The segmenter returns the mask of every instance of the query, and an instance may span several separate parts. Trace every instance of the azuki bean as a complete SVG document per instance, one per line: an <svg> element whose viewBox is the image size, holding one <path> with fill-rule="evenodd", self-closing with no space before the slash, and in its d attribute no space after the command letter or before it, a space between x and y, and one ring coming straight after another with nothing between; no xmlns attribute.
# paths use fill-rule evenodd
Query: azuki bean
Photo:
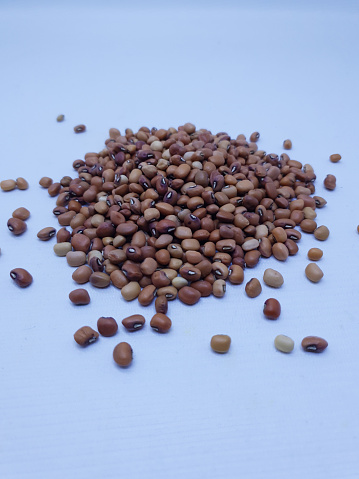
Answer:
<svg viewBox="0 0 359 479"><path fill-rule="evenodd" d="M332 163L336 163L340 161L341 159L341 155L339 154L331 154L329 158Z"/></svg>
<svg viewBox="0 0 359 479"><path fill-rule="evenodd" d="M328 228L326 226L322 225L315 229L314 234L314 235L317 240L324 241L328 238L330 233Z"/></svg>
<svg viewBox="0 0 359 479"><path fill-rule="evenodd" d="M307 254L309 259L312 261L317 261L321 259L323 255L323 251L321 249L317 248L311 248L308 252Z"/></svg>
<svg viewBox="0 0 359 479"><path fill-rule="evenodd" d="M317 264L313 263L309 263L305 269L305 273L308 279L312 282L316 283L320 281L323 278L324 274Z"/></svg>
<svg viewBox="0 0 359 479"><path fill-rule="evenodd" d="M92 271L90 267L86 265L81 265L83 266L79 266L74 272L73 271L72 278L76 283L81 284L87 283L92 273Z"/></svg>
<svg viewBox="0 0 359 479"><path fill-rule="evenodd" d="M88 292L84 289L79 288L74 290L69 293L69 298L72 303L76 305L86 305L90 303L90 297Z"/></svg>
<svg viewBox="0 0 359 479"><path fill-rule="evenodd" d="M284 353L289 353L293 351L294 347L294 341L290 338L288 336L282 335L277 335L274 341L274 344L277 350Z"/></svg>
<svg viewBox="0 0 359 479"><path fill-rule="evenodd" d="M117 364L122 367L128 367L131 363L133 359L133 351L131 346L126 342L122 342L118 344L114 347L113 354L113 358L116 363Z"/></svg>
<svg viewBox="0 0 359 479"><path fill-rule="evenodd" d="M20 207L13 211L12 216L14 218L20 219L20 220L24 221L28 219L30 215L30 211L23 207Z"/></svg>
<svg viewBox="0 0 359 479"><path fill-rule="evenodd" d="M273 320L277 319L280 315L281 311L281 306L278 300L274 299L275 298L270 298L265 301L264 305L263 312L266 317L267 318Z"/></svg>
<svg viewBox="0 0 359 479"><path fill-rule="evenodd" d="M118 325L116 321L113 317L100 317L97 322L97 328L99 332L102 336L109 337L114 336L116 333L118 329Z"/></svg>
<svg viewBox="0 0 359 479"><path fill-rule="evenodd" d="M5 191L5 192L14 190L16 187L16 181L9 179L10 180L5 180L1 181L0 186L3 191Z"/></svg>
<svg viewBox="0 0 359 479"><path fill-rule="evenodd" d="M10 276L19 287L24 288L28 287L31 283L32 283L33 279L30 273L26 270L22 268L16 268L10 271Z"/></svg>
<svg viewBox="0 0 359 479"><path fill-rule="evenodd" d="M94 330L90 327L88 326L84 326L75 332L74 337L75 341L81 346L87 346L95 342L99 337L99 336L98 332Z"/></svg>
<svg viewBox="0 0 359 479"><path fill-rule="evenodd" d="M37 236L40 240L45 241L47 241L54 237L56 233L56 229L52 227L48 227L41 229L37 234Z"/></svg>
<svg viewBox="0 0 359 479"><path fill-rule="evenodd" d="M121 292L123 298L127 301L131 301L138 297L141 291L141 288L138 282L132 281L126 285L122 287Z"/></svg>
<svg viewBox="0 0 359 479"><path fill-rule="evenodd" d="M26 231L27 227L26 223L20 219L16 218L10 218L7 223L7 226L11 233L17 236L22 234Z"/></svg>
<svg viewBox="0 0 359 479"><path fill-rule="evenodd" d="M169 317L164 314L160 313L156 313L152 318L150 322L150 324L151 328L160 333L164 333L168 332L172 325L172 322Z"/></svg>
<svg viewBox="0 0 359 479"><path fill-rule="evenodd" d="M328 174L324 180L324 182L323 183L325 188L329 190L334 190L336 187L336 178L334 175Z"/></svg>
<svg viewBox="0 0 359 479"><path fill-rule="evenodd" d="M123 326L128 330L126 331L133 332L142 329L145 323L145 319L143 315L138 314L134 314L123 319L122 322Z"/></svg>
<svg viewBox="0 0 359 479"><path fill-rule="evenodd" d="M231 344L231 340L230 336L222 334L217 334L219 335L214 335L211 339L210 345L213 351L224 354L225 353L227 353L229 349Z"/></svg>
<svg viewBox="0 0 359 479"><path fill-rule="evenodd" d="M155 301L155 309L157 313L159 313L166 314L168 310L168 301L165 295L161 295L163 296L158 296Z"/></svg>
<svg viewBox="0 0 359 479"><path fill-rule="evenodd" d="M307 352L320 353L324 351L327 347L328 346L328 342L324 339L316 336L308 336L303 339L301 344L303 349Z"/></svg>
<svg viewBox="0 0 359 479"><path fill-rule="evenodd" d="M242 284L244 279L244 275L243 268L238 265L234 264L233 264L229 267L228 272L228 279L231 284Z"/></svg>
<svg viewBox="0 0 359 479"><path fill-rule="evenodd" d="M262 288L260 283L258 279L257 278L253 278L249 281L248 281L245 287L245 291L247 295L251 298L254 298L258 296L262 292Z"/></svg>
<svg viewBox="0 0 359 479"><path fill-rule="evenodd" d="M275 288L279 288L283 285L284 281L283 276L277 271L273 269L269 268L264 271L263 278L264 283L269 286Z"/></svg>

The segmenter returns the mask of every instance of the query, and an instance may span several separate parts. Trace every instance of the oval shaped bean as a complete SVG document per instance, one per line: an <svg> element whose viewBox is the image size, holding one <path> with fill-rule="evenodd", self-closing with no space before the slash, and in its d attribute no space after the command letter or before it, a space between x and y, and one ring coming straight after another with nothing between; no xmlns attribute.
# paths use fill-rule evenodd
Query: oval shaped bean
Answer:
<svg viewBox="0 0 359 479"><path fill-rule="evenodd" d="M90 283L95 287L100 288L105 288L109 286L110 282L110 276L107 274L99 271L92 273L92 274L89 279Z"/></svg>
<svg viewBox="0 0 359 479"><path fill-rule="evenodd" d="M24 190L28 189L29 185L26 179L20 177L16 179L16 185L19 190Z"/></svg>
<svg viewBox="0 0 359 479"><path fill-rule="evenodd" d="M28 219L30 215L30 211L27 209L23 207L19 207L13 211L12 216L14 218L20 219L20 220L24 221Z"/></svg>
<svg viewBox="0 0 359 479"><path fill-rule="evenodd" d="M128 331L133 332L142 329L145 323L145 319L143 315L138 314L134 314L123 319L122 322L123 325Z"/></svg>
<svg viewBox="0 0 359 479"><path fill-rule="evenodd" d="M74 290L69 293L69 298L72 303L76 305L86 305L90 303L90 297L88 292L84 289L79 288Z"/></svg>
<svg viewBox="0 0 359 479"><path fill-rule="evenodd" d="M33 281L33 278L31 274L26 270L22 268L15 268L10 271L10 276L19 287L24 288L28 287Z"/></svg>
<svg viewBox="0 0 359 479"><path fill-rule="evenodd" d="M159 313L166 314L168 310L168 301L165 295L161 295L163 296L158 296L155 301L155 309L157 313Z"/></svg>
<svg viewBox="0 0 359 479"><path fill-rule="evenodd" d="M84 252L80 251L69 251L66 255L66 259L69 266L73 267L77 267L85 264L86 262L86 255ZM61 243L57 243L58 246Z"/></svg>
<svg viewBox="0 0 359 479"><path fill-rule="evenodd" d="M127 301L131 301L138 297L141 291L141 288L138 282L132 281L126 285L122 287L121 292L123 298Z"/></svg>
<svg viewBox="0 0 359 479"><path fill-rule="evenodd" d="M76 283L81 284L88 283L89 279L93 272L90 267L86 265L82 265L75 270L72 275L72 278Z"/></svg>
<svg viewBox="0 0 359 479"><path fill-rule="evenodd" d="M320 337L314 336L308 336L303 339L301 344L303 349L308 352L319 353L323 352L327 347L328 346L328 342L324 339Z"/></svg>
<svg viewBox="0 0 359 479"><path fill-rule="evenodd" d="M274 344L277 350L284 353L289 353L293 351L294 347L294 342L290 337L283 335L277 335L274 341Z"/></svg>
<svg viewBox="0 0 359 479"><path fill-rule="evenodd" d="M39 185L42 187L47 189L48 188L52 185L53 181L51 178L47 177L42 177L39 181Z"/></svg>
<svg viewBox="0 0 359 479"><path fill-rule="evenodd" d="M331 154L329 158L332 163L336 163L340 161L342 157L341 156L340 154Z"/></svg>
<svg viewBox="0 0 359 479"><path fill-rule="evenodd" d="M52 227L46 227L42 229L37 233L37 237L42 241L47 241L49 240L56 235L56 229Z"/></svg>
<svg viewBox="0 0 359 479"><path fill-rule="evenodd" d="M122 342L115 346L115 347L113 351L113 358L116 363L117 364L122 367L127 367L132 363L133 357L133 351L131 346L126 342Z"/></svg>
<svg viewBox="0 0 359 479"><path fill-rule="evenodd" d="M328 174L324 180L324 182L323 183L325 188L329 190L334 190L336 187L336 178L334 175Z"/></svg>
<svg viewBox="0 0 359 479"><path fill-rule="evenodd" d="M213 291L212 291L214 296L220 298L224 296L226 291L226 284L224 280L222 279L218 279L214 281L213 286Z"/></svg>
<svg viewBox="0 0 359 479"><path fill-rule="evenodd" d="M279 301L274 298L270 298L265 301L264 305L263 312L267 319L272 319L272 320L276 319L280 316L281 310L281 306L279 302Z"/></svg>
<svg viewBox="0 0 359 479"><path fill-rule="evenodd" d="M71 251L72 250L72 246L70 242L60 242L56 244L55 244L53 248L54 252L57 256L63 257L67 255L67 253Z"/></svg>
<svg viewBox="0 0 359 479"><path fill-rule="evenodd" d="M264 283L269 286L275 288L279 288L283 285L284 281L284 279L280 272L270 268L269 268L264 271L263 278Z"/></svg>
<svg viewBox="0 0 359 479"><path fill-rule="evenodd" d="M90 327L88 326L84 326L77 330L74 335L74 340L81 346L87 346L95 342L99 337L99 336L98 332L94 330Z"/></svg>
<svg viewBox="0 0 359 479"><path fill-rule="evenodd" d="M5 180L1 181L0 186L3 191L5 191L5 192L14 190L16 187L16 181L11 179L9 180Z"/></svg>
<svg viewBox="0 0 359 479"><path fill-rule="evenodd" d="M116 333L118 329L118 325L116 321L113 317L100 317L97 322L97 328L99 332L102 336L109 337L111 337L116 334Z"/></svg>
<svg viewBox="0 0 359 479"><path fill-rule="evenodd" d="M305 269L305 273L308 279L312 282L316 283L320 281L323 278L324 274L317 264L313 263L309 263Z"/></svg>
<svg viewBox="0 0 359 479"><path fill-rule="evenodd" d="M228 352L229 349L231 344L231 340L230 336L222 334L217 334L219 335L214 335L211 339L210 345L213 351L223 354Z"/></svg>
<svg viewBox="0 0 359 479"><path fill-rule="evenodd" d="M312 261L317 261L321 259L323 255L323 251L321 249L317 248L312 248L308 251L307 255L309 260L310 259Z"/></svg>
<svg viewBox="0 0 359 479"><path fill-rule="evenodd" d="M260 283L258 279L257 278L253 278L249 281L248 281L245 287L245 291L247 295L251 298L254 298L258 296L262 292L262 288Z"/></svg>
<svg viewBox="0 0 359 479"><path fill-rule="evenodd" d="M320 241L325 241L329 236L330 232L328 228L326 226L322 225L315 229L314 234L315 238Z"/></svg>
<svg viewBox="0 0 359 479"><path fill-rule="evenodd" d="M20 219L16 218L10 218L7 223L7 226L11 233L17 236L22 234L26 231L27 227L26 223Z"/></svg>
<svg viewBox="0 0 359 479"><path fill-rule="evenodd" d="M172 325L172 322L169 317L164 314L160 313L156 313L152 318L150 322L150 324L151 328L158 332L163 333L164 333L168 332Z"/></svg>

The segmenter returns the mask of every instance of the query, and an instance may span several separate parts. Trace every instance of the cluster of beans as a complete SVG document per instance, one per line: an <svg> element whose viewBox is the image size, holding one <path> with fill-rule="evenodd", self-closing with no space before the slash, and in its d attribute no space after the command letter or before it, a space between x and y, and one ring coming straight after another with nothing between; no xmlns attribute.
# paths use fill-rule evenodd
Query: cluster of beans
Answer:
<svg viewBox="0 0 359 479"><path fill-rule="evenodd" d="M200 298L211 295L222 297L225 293L227 280L233 284L241 284L244 279L244 268L253 268L262 257L273 256L281 262L297 252L301 233L295 227L300 226L303 231L316 234L315 209L326 205L324 198L313 196L315 175L312 167L293 160L285 153L280 156L257 149L258 132L254 132L248 142L243 134L232 140L226 132L214 134L206 130L197 130L193 124L188 123L176 129L150 129L143 127L136 133L127 128L123 135L115 128L110 129L105 149L98 153L87 153L83 159L72 163L78 174L78 178L64 177L58 184L46 177L39 181L52 196L57 196L55 213L62 228L57 233L56 255L67 256L68 264L78 267L72 278L81 285L88 281L96 287L105 287L111 284L120 289L124 299L130 301L137 298L141 305L148 306L157 296L172 300L177 297L184 303L190 305L197 303Z"/></svg>

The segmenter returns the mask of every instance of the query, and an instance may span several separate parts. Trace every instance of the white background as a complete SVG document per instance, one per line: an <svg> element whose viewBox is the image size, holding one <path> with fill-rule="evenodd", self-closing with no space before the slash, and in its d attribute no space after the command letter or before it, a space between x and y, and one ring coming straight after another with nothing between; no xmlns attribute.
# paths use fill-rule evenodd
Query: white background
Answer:
<svg viewBox="0 0 359 479"><path fill-rule="evenodd" d="M303 2L299 7L290 2L228 2L222 5L207 2L174 4L113 2L100 6L96 2L18 3L9 1L0 3L0 180L24 176L30 183L29 191L0 192L0 293L1 297L0 396L0 476L4 478L225 478L359 478L358 439L359 362L358 357L358 201L358 80L359 12L357 2ZM54 240L44 244L35 237L40 228L57 224L52 212L56 202L37 183L44 174L58 180L65 175L75 175L71 163L89 151L101 151L109 128L170 127L190 121L213 132L226 131L233 136L260 131L259 148L280 153L283 139L293 139L292 158L315 166L317 193L329 201L326 207L318 211L317 223L330 227L330 238L320 245L312 236L303 234L298 255L281 264L274 259L264 260L254 269L245 271L245 282L254 276L260 279L267 266L280 270L286 284L276 292L265 286L257 299L246 298L243 285L229 288L224 299L208 298L189 308L176 300L168 309L174 326L168 335L157 335L148 325L155 307L141 308L137 302L125 303L117 289L97 290L89 285L91 305L77 308L69 303L68 293L76 287L65 260L53 255ZM119 320L136 312L143 313L148 322L143 330L130 335L122 327L114 338L103 338L85 350L73 342L73 332L85 324L95 327L98 317L111 315ZM319 264L325 275L320 284L312 284L303 276L309 247L321 246L325 254ZM14 238L5 226L14 208L26 205L31 211L26 234ZM112 360L112 348L120 341L129 341L134 351L134 363L126 370L119 369ZM302 352L300 342L307 334L325 337L330 345L321 356ZM212 353L208 344L212 335L225 332L233 338L229 354L221 356ZM30 288L20 291L8 276L13 267L25 267L35 279ZM278 321L266 321L261 313L264 300L274 296L282 303L282 314ZM273 341L276 334L288 334L296 343L293 353L287 356L274 350ZM330 193L321 185L328 172L337 176L337 189ZM87 133L74 135L73 125L86 123ZM331 153L340 153L344 159L338 164L328 162ZM54 119L62 112L67 120L59 124Z"/></svg>

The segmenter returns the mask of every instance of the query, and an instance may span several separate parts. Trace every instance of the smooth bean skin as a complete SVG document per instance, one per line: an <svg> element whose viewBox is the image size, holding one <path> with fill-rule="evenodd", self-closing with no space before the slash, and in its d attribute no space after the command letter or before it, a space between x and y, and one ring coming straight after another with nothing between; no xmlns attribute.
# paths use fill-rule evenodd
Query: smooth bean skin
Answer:
<svg viewBox="0 0 359 479"><path fill-rule="evenodd" d="M90 298L89 293L84 289L80 288L75 290L74 290L69 293L69 298L72 303L76 305L86 305L90 303Z"/></svg>
<svg viewBox="0 0 359 479"><path fill-rule="evenodd" d="M127 301L131 301L138 297L141 291L141 288L138 282L131 281L126 285L122 287L121 292L123 298Z"/></svg>
<svg viewBox="0 0 359 479"><path fill-rule="evenodd" d="M159 313L166 314L168 310L168 301L165 295L161 295L163 296L158 296L155 301L155 309L157 313Z"/></svg>
<svg viewBox="0 0 359 479"><path fill-rule="evenodd" d="M13 211L12 216L14 218L20 219L20 220L24 221L28 219L30 215L30 211L27 209L23 207L19 207Z"/></svg>
<svg viewBox="0 0 359 479"><path fill-rule="evenodd" d="M263 278L264 283L267 285L274 288L279 288L283 285L284 281L283 276L277 271L273 269L269 268L264 271Z"/></svg>
<svg viewBox="0 0 359 479"><path fill-rule="evenodd" d="M134 314L123 319L122 322L123 326L130 332L134 332L139 330L142 329L145 323L145 319L143 315L138 314Z"/></svg>
<svg viewBox="0 0 359 479"><path fill-rule="evenodd" d="M2 190L3 191L5 192L14 190L16 187L16 181L11 179L9 180L5 180L1 181L0 186Z"/></svg>
<svg viewBox="0 0 359 479"><path fill-rule="evenodd" d="M254 298L258 296L262 292L262 288L260 283L258 279L257 278L253 278L249 281L248 281L245 287L245 291L247 295L251 298Z"/></svg>
<svg viewBox="0 0 359 479"><path fill-rule="evenodd" d="M84 284L88 282L90 277L91 276L93 272L91 268L90 267L86 265L82 265L75 270L72 275L72 279L77 283L80 284Z"/></svg>
<svg viewBox="0 0 359 479"><path fill-rule="evenodd" d="M189 286L185 286L178 291L178 296L181 301L185 304L189 305L193 305L197 303L201 297L201 293L195 289Z"/></svg>
<svg viewBox="0 0 359 479"><path fill-rule="evenodd" d="M330 233L328 228L326 226L322 225L315 229L314 234L315 238L320 241L324 241L328 238Z"/></svg>
<svg viewBox="0 0 359 479"><path fill-rule="evenodd" d="M28 287L33 281L33 278L31 274L26 270L22 268L16 268L10 271L10 276L19 287L24 288Z"/></svg>
<svg viewBox="0 0 359 479"><path fill-rule="evenodd" d="M321 259L323 255L323 251L321 249L317 248L312 248L308 251L307 255L309 260L310 259L312 261L317 261Z"/></svg>
<svg viewBox="0 0 359 479"><path fill-rule="evenodd" d="M160 313L156 313L152 318L150 322L150 324L151 328L160 333L164 333L168 332L172 325L172 322L169 317L164 314Z"/></svg>
<svg viewBox="0 0 359 479"><path fill-rule="evenodd" d="M16 218L13 217L8 220L7 225L7 226L11 233L17 236L22 234L27 230L27 226L25 222L23 220Z"/></svg>
<svg viewBox="0 0 359 479"><path fill-rule="evenodd" d="M270 298L265 301L263 311L264 314L267 319L275 320L276 319L280 316L281 310L281 306L279 302L279 301L274 298Z"/></svg>
<svg viewBox="0 0 359 479"><path fill-rule="evenodd" d="M313 263L309 263L305 269L305 274L306 276L311 282L316 283L320 281L323 278L324 274L317 264Z"/></svg>
<svg viewBox="0 0 359 479"><path fill-rule="evenodd" d="M56 229L52 227L46 227L42 229L37 233L37 237L42 241L47 241L49 240L56 235Z"/></svg>
<svg viewBox="0 0 359 479"><path fill-rule="evenodd" d="M301 344L303 349L307 352L320 353L324 351L327 347L328 346L328 342L324 339L316 336L308 336L303 339Z"/></svg>
<svg viewBox="0 0 359 479"><path fill-rule="evenodd" d="M222 334L217 334L219 335L214 335L211 339L210 345L213 351L217 353L223 354L228 352L229 349L231 344L231 340L230 336Z"/></svg>
<svg viewBox="0 0 359 479"><path fill-rule="evenodd" d="M116 363L117 364L122 367L127 367L132 363L133 357L133 351L131 346L126 342L122 342L118 344L114 347L113 354L113 358Z"/></svg>
<svg viewBox="0 0 359 479"><path fill-rule="evenodd" d="M294 347L294 341L290 338L288 336L282 335L277 335L274 341L275 348L279 351L285 353L289 353L293 351Z"/></svg>
<svg viewBox="0 0 359 479"><path fill-rule="evenodd" d="M111 337L115 335L118 330L118 325L116 321L113 317L100 317L97 322L97 328L100 334L105 337Z"/></svg>
<svg viewBox="0 0 359 479"><path fill-rule="evenodd" d="M332 163L336 163L340 161L342 157L341 156L340 154L331 154L329 158Z"/></svg>
<svg viewBox="0 0 359 479"><path fill-rule="evenodd" d="M95 342L99 337L99 336L98 332L94 330L90 327L88 326L84 326L77 330L74 335L74 340L81 346L85 347Z"/></svg>

